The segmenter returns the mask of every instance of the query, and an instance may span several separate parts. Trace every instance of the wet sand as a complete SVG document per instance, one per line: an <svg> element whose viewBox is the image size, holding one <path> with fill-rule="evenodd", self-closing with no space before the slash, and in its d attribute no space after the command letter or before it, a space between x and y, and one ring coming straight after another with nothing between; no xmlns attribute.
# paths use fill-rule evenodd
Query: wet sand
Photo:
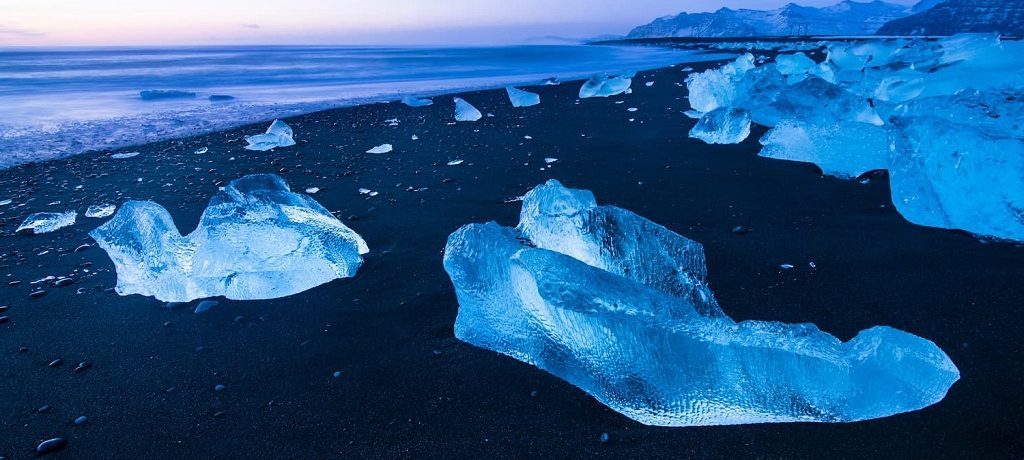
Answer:
<svg viewBox="0 0 1024 460"><path fill-rule="evenodd" d="M577 101L578 82L528 89L542 94L541 106L514 110L502 90L461 94L488 116L476 123L454 123L451 97L437 97L433 106L413 109L397 103L352 107L290 118L299 145L270 152L246 152L242 136L264 131L266 124L128 149L142 154L120 161L98 153L0 171L0 198L14 201L0 210L0 305L9 305L0 333L0 457L30 458L38 441L61 435L69 444L53 458L532 458L1008 458L1024 452L1024 351L1018 331L1024 327L1024 247L980 240L964 233L911 225L892 208L885 173L868 174L866 183L824 177L811 165L758 158L760 128L741 145L709 146L690 138L681 66L639 74L631 95ZM873 325L889 325L934 341L951 357L963 375L942 402L918 412L853 424L785 424L683 428L646 427L611 411L571 385L531 366L455 340L452 328L458 305L440 260L447 235L463 224L491 220L514 226L520 203L505 201L550 178L593 191L601 203L627 208L705 245L711 286L725 311L734 318L810 322L844 340ZM364 237L372 250L359 274L285 299L246 302L226 301L198 316L191 306L168 310L152 298L116 296L113 264L97 246L73 252L103 220L82 217L87 205L150 198L167 207L182 232L191 231L216 188L247 173L279 173L296 191L319 186L314 198ZM29 212L79 210L75 226L38 237L12 235ZM47 276L71 276L74 285L30 284ZM385 142L395 145L392 154L362 153ZM375 198L358 194L359 187L380 192ZM736 225L754 229L740 236L730 231ZM88 360L93 366L76 374L76 364ZM40 298L28 296L40 286L48 292ZM89 418L81 427L71 422L82 414Z"/></svg>

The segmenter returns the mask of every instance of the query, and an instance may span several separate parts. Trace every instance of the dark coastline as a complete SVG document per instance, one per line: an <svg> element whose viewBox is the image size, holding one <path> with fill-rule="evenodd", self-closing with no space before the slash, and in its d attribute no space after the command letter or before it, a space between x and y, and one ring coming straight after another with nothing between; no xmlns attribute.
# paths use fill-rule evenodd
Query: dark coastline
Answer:
<svg viewBox="0 0 1024 460"><path fill-rule="evenodd" d="M891 206L885 174L868 174L868 184L823 177L815 166L757 158L759 129L741 145L710 146L686 137L693 122L680 113L688 108L680 66L638 74L632 95L577 101L578 83L528 88L541 94L541 106L514 110L502 89L460 95L493 117L452 125L452 98L439 96L431 107L412 108L396 103L343 108L286 119L296 132L297 146L266 153L243 151L241 136L263 131L265 124L125 149L143 153L125 161L92 154L0 170L0 197L25 207L0 206L0 305L11 306L0 329L0 456L31 459L37 442L57 435L68 438L68 446L52 458L531 458L1016 458L1024 451L1024 350L1018 332L1024 325L1024 246L979 240L961 232L921 227L906 222ZM889 325L935 341L952 359L963 375L942 402L918 412L853 424L784 424L683 428L646 427L613 412L570 385L528 365L457 341L451 331L458 305L440 259L446 236L464 223L493 220L513 226L520 204L504 202L549 178L594 192L599 202L629 209L705 245L710 282L724 310L734 318L812 323L844 340L872 325ZM168 208L182 233L191 231L217 186L257 171L278 173L297 191L319 186L316 199L364 237L372 250L359 274L288 298L248 302L227 301L199 316L189 306L167 311L154 299L108 293L116 280L111 262L98 247L72 252L101 221L80 215L89 204L151 198ZM28 213L72 209L80 211L76 226L31 238L12 232ZM34 281L49 275L73 276L78 284L47 288L46 296L30 299ZM362 152L392 142L396 152L379 156ZM372 199L357 194L361 186L381 193ZM84 359L94 363L85 373L72 371ZM738 224L754 230L741 236L729 231ZM81 414L90 419L83 427L71 424ZM58 357L65 363L53 369L46 365ZM544 157L560 159L547 169Z"/></svg>

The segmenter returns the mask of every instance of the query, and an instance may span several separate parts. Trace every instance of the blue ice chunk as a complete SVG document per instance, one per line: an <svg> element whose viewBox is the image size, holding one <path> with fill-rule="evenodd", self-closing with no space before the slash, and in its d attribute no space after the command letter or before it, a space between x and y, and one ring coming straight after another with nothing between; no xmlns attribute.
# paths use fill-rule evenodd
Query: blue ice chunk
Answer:
<svg viewBox="0 0 1024 460"><path fill-rule="evenodd" d="M893 202L901 214L913 223L935 227L965 230L976 234L1024 242L1024 92L1018 90L1013 92L987 92L967 91L952 97L941 96L921 99L904 105L893 119L891 134L890 181Z"/></svg>
<svg viewBox="0 0 1024 460"><path fill-rule="evenodd" d="M522 90L512 87L507 87L506 90L513 107L525 107L534 106L540 104L540 97L538 94Z"/></svg>
<svg viewBox="0 0 1024 460"><path fill-rule="evenodd" d="M764 146L758 156L769 158L810 163L817 165L824 174L845 179L856 178L871 170L884 170L888 168L888 133L885 128L861 122L844 122L822 125L796 120L783 120L763 136L759 142Z"/></svg>
<svg viewBox="0 0 1024 460"><path fill-rule="evenodd" d="M455 107L455 117L456 121L464 121L475 122L482 118L482 113L470 103L459 97L454 97Z"/></svg>
<svg viewBox="0 0 1024 460"><path fill-rule="evenodd" d="M703 281L704 259L700 245L630 212L610 206L597 206L589 192L567 189L552 180L524 197L520 226L514 229L491 223L465 225L449 237L443 263L453 283L460 304L454 332L459 339L530 363L574 384L613 409L644 424L671 426L714 425L774 422L844 422L877 418L919 409L940 401L960 374L948 357L932 342L892 328L871 327L845 343L811 325L758 321L735 322L718 311L704 311L692 293L709 291ZM678 275L665 276L666 263Z"/></svg>
<svg viewBox="0 0 1024 460"><path fill-rule="evenodd" d="M742 142L751 134L751 116L746 110L737 108L721 107L705 114L701 117L689 133L689 137L699 139L709 144L734 144Z"/></svg>
<svg viewBox="0 0 1024 460"><path fill-rule="evenodd" d="M246 136L245 139L248 144L245 147L246 150L265 151L280 147L285 147L292 146L296 144L293 138L293 129L281 120L274 120L264 134L250 136Z"/></svg>
<svg viewBox="0 0 1024 460"><path fill-rule="evenodd" d="M429 106L433 104L432 100L428 98L418 98L411 96L406 96L401 99L402 103L410 107L422 107Z"/></svg>
<svg viewBox="0 0 1024 460"><path fill-rule="evenodd" d="M166 302L188 302L196 299L220 296L237 300L249 300L278 298L298 293L335 279L354 276L368 250L365 241L309 196L292 192L279 176L263 174L246 176L230 183L212 198L196 229L187 236L181 236L167 210L151 201L129 201L123 205L112 219L90 233L113 261L117 272L117 292L122 295L139 294L153 297Z"/></svg>
<svg viewBox="0 0 1024 460"><path fill-rule="evenodd" d="M76 221L77 214L74 210L64 212L44 212L34 213L28 216L16 230L16 233L23 234L40 234L52 232L65 227L73 225Z"/></svg>
<svg viewBox="0 0 1024 460"><path fill-rule="evenodd" d="M632 75L626 75L612 76L608 75L594 76L584 83L579 92L579 98L608 97L631 92L630 90L632 79Z"/></svg>

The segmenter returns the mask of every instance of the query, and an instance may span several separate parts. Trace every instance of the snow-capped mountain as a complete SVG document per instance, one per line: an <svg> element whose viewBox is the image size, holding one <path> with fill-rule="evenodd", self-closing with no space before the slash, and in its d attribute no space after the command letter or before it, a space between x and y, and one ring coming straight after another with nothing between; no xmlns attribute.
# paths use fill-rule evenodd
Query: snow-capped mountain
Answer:
<svg viewBox="0 0 1024 460"><path fill-rule="evenodd" d="M1007 35L1024 36L1024 0L947 0L919 13L891 21L879 29L878 33L882 35L950 35L963 32L997 32Z"/></svg>
<svg viewBox="0 0 1024 460"><path fill-rule="evenodd" d="M695 37L793 36L798 35L872 35L883 25L895 19L910 15L914 12L905 6L876 0L868 3L846 0L833 6L821 8L800 6L792 3L774 10L729 9L724 8L712 13L682 13L678 15L660 18L648 24L635 28L629 33L628 38Z"/></svg>

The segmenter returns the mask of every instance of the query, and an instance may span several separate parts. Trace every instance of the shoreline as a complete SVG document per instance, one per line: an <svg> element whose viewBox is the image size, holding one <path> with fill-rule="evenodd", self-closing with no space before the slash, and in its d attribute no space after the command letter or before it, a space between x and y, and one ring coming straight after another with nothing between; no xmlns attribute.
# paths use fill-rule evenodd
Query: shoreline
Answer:
<svg viewBox="0 0 1024 460"><path fill-rule="evenodd" d="M524 88L541 94L541 105L513 110L503 89L456 94L491 116L474 123L454 123L452 102L448 97L422 109L391 103L332 109L284 119L295 131L298 145L267 152L244 151L242 136L264 131L264 123L129 148L142 154L122 161L94 153L17 166L0 173L0 199L15 200L0 210L0 287L10 320L0 325L0 390L16 396L0 407L0 457L25 458L40 440L60 435L69 441L61 458L144 458L156 452L175 457L255 457L272 455L289 458L431 456L522 458L541 454L560 457L743 458L1011 457L1019 452L1024 421L1014 408L1023 406L1024 358L1018 338L1024 304L1024 245L980 241L962 232L915 226L901 218L891 205L886 173L869 173L866 183L823 177L815 166L758 157L761 126L739 145L707 145L686 136L695 121L682 114L689 106L679 66L637 73L630 96L577 100L577 84ZM877 420L845 424L774 424L683 428L645 427L599 404L582 391L534 367L455 340L452 329L458 304L440 261L446 237L471 221L515 225L520 204L505 202L550 178L595 192L598 202L625 208L705 245L710 285L725 312L733 318L812 323L843 340L873 325L888 325L931 340L948 353L963 375L943 401L923 410ZM22 237L11 233L27 214L148 198L166 207L182 234L191 231L216 188L249 173L277 173L296 191L319 186L313 198L365 238L371 250L358 274L287 298L264 301L226 301L198 316L189 307L166 309L154 299L113 294L113 264L86 234L106 220L80 217L76 225L48 234ZM48 276L71 276L76 284L60 287L35 282ZM393 143L394 153L376 155L363 152L382 143ZM87 360L93 364L85 373L74 373L75 364ZM68 422L83 414L90 418L84 427ZM359 187L380 192L375 198L358 194ZM42 285L48 293L37 299L28 295ZM736 225L753 229L742 236L731 231ZM715 63L692 64L697 72Z"/></svg>

